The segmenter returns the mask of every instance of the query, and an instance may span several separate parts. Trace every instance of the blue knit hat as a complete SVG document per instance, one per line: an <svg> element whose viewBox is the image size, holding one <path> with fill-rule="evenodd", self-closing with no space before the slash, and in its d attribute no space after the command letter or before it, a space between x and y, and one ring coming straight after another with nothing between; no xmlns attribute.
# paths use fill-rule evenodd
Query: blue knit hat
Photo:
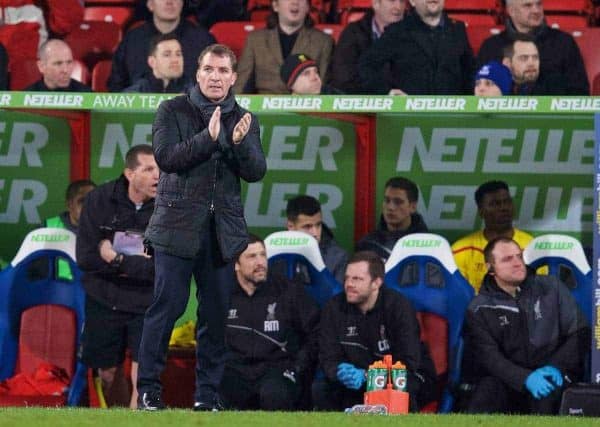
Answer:
<svg viewBox="0 0 600 427"><path fill-rule="evenodd" d="M512 76L509 68L497 61L490 61L479 69L475 77L475 81L482 79L487 79L493 81L498 87L503 95L507 95L511 94L512 86Z"/></svg>

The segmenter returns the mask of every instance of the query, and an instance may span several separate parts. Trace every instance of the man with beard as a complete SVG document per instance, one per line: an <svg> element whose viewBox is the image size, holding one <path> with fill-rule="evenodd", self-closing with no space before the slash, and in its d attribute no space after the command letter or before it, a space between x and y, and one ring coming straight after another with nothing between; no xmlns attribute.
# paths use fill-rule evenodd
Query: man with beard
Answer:
<svg viewBox="0 0 600 427"><path fill-rule="evenodd" d="M396 242L405 235L415 233L428 232L428 229L422 217L416 210L419 194L419 190L415 183L405 177L393 177L386 181L381 216L377 230L366 235L356 245L356 251L371 250L378 254L384 262L388 259Z"/></svg>
<svg viewBox="0 0 600 427"><path fill-rule="evenodd" d="M492 60L502 61L503 48L509 44L518 34L527 35L534 39L539 52L539 68L542 76L558 75L565 79L565 94L572 95L589 95L590 91L588 79L582 57L578 47L571 35L563 31L547 26L544 19L543 0L506 0L506 11L508 15L505 25L506 29L500 33L492 36L485 40L479 51L478 62L480 66Z"/></svg>
<svg viewBox="0 0 600 427"><path fill-rule="evenodd" d="M415 411L431 400L435 393L435 370L426 345L420 341L420 330L415 311L408 300L399 293L384 286L384 264L374 251L356 252L349 262L345 273L344 292L333 297L322 310L319 335L319 362L325 373L325 381L316 381L313 387L313 402L319 410L341 410L362 402L366 384L366 370L374 361L383 359L384 355L392 355L393 361L401 361L407 368L407 390L410 395L410 410Z"/></svg>
<svg viewBox="0 0 600 427"><path fill-rule="evenodd" d="M571 384L582 379L586 355L589 349L590 331L586 319L566 286L554 276L528 274L520 245L509 237L498 237L488 243L484 250L487 273L480 291L470 304L466 316L465 330L467 351L471 353L478 366L476 384L468 409L471 413L494 413L557 414L563 390Z"/></svg>
<svg viewBox="0 0 600 427"><path fill-rule="evenodd" d="M511 72L513 81L513 88L512 93L515 95L569 95L567 87L567 77L562 75L554 74L548 74L544 75L540 74L540 57L538 48L533 38L529 36L518 34L504 49L504 53L503 64L509 68Z"/></svg>
<svg viewBox="0 0 600 427"><path fill-rule="evenodd" d="M229 355L220 389L225 406L232 409L277 410L297 410L304 383L312 379L317 356L317 331L319 312L317 305L304 290L302 285L269 274L264 242L256 236L250 235L250 241L247 248L238 258L235 264L236 281L234 285L226 325L225 339Z"/></svg>
<svg viewBox="0 0 600 427"><path fill-rule="evenodd" d="M486 272L486 266L483 251L488 242L498 237L507 237L516 241L522 249L534 238L530 234L513 227L514 207L507 183L500 181L490 181L480 185L475 192L475 200L479 215L484 222L484 228L461 238L452 245L453 254L458 268L462 274L477 292L481 286L481 282Z"/></svg>

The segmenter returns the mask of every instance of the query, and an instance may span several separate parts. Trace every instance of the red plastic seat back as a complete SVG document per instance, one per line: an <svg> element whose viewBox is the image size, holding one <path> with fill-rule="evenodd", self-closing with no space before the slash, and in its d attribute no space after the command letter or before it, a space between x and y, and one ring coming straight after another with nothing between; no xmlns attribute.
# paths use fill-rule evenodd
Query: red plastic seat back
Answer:
<svg viewBox="0 0 600 427"><path fill-rule="evenodd" d="M447 374L448 370L448 325L446 319L436 314L424 312L417 312L417 318L419 322L421 335L421 340L427 344L438 376L443 376Z"/></svg>
<svg viewBox="0 0 600 427"><path fill-rule="evenodd" d="M82 61L91 69L100 59L110 59L115 51L122 37L122 31L120 26L114 22L94 21L84 22L65 37L65 41L71 48L73 53L73 57Z"/></svg>
<svg viewBox="0 0 600 427"><path fill-rule="evenodd" d="M219 43L229 46L239 59L244 47L247 37L250 32L264 28L267 22L263 21L224 21L215 23L211 28L210 31Z"/></svg>
<svg viewBox="0 0 600 427"><path fill-rule="evenodd" d="M107 83L109 77L111 72L112 64L112 60L100 60L95 66L92 72L92 90L95 92L108 92Z"/></svg>
<svg viewBox="0 0 600 427"><path fill-rule="evenodd" d="M71 379L74 373L76 358L76 344L77 330L75 313L70 309L63 306L49 304L34 306L24 311L21 316L17 364L16 365L15 373L33 373L42 362L46 362L64 369Z"/></svg>

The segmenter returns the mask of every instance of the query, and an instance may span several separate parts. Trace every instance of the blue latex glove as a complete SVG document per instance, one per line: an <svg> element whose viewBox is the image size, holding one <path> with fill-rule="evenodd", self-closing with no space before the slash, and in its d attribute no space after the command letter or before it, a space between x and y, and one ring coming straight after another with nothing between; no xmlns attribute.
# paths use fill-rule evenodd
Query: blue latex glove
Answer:
<svg viewBox="0 0 600 427"><path fill-rule="evenodd" d="M527 378L525 382L525 386L535 399L540 399L549 395L554 389L554 385L545 378L541 367L531 373Z"/></svg>
<svg viewBox="0 0 600 427"><path fill-rule="evenodd" d="M563 377L559 369L555 367L550 365L546 365L538 369L542 373L544 377L550 379L556 387L562 387L563 383Z"/></svg>
<svg viewBox="0 0 600 427"><path fill-rule="evenodd" d="M356 390L360 389L365 381L365 370L357 368L352 365L348 366L344 366L340 369L338 368L338 378L342 384L348 388Z"/></svg>
<svg viewBox="0 0 600 427"><path fill-rule="evenodd" d="M349 363L341 363L337 366L337 370L336 374L337 378L341 383L345 385L349 381L351 376L351 372L355 369L354 365L353 365Z"/></svg>

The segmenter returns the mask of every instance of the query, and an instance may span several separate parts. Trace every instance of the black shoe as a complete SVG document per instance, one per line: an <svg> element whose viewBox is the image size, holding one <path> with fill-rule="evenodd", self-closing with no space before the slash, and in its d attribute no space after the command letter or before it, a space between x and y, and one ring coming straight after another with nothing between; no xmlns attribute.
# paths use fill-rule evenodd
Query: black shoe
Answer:
<svg viewBox="0 0 600 427"><path fill-rule="evenodd" d="M221 403L219 398L215 396L212 402L207 402L197 401L195 402L193 407L193 411L209 411L216 412L224 410L224 408L222 404Z"/></svg>
<svg viewBox="0 0 600 427"><path fill-rule="evenodd" d="M166 409L166 405L163 402L161 398L160 392L143 392L138 399L138 409L146 411L157 411Z"/></svg>

